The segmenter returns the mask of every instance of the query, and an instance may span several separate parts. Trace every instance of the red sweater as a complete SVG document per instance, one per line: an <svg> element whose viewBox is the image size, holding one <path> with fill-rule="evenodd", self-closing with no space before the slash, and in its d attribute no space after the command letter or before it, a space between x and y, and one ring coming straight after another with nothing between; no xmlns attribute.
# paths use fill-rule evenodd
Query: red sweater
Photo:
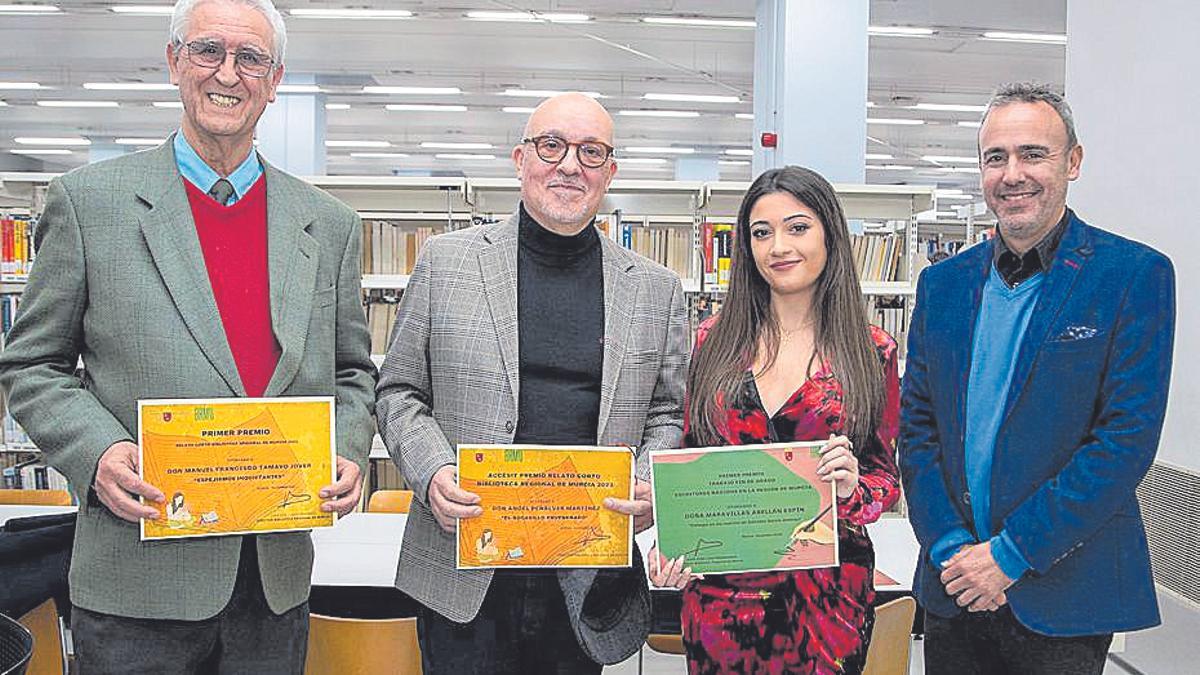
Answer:
<svg viewBox="0 0 1200 675"><path fill-rule="evenodd" d="M247 395L251 397L261 397L278 363L281 350L272 330L267 245L267 218L265 176L260 178L241 199L229 206L219 204L187 180L183 179L200 242L209 279L230 348Z"/></svg>

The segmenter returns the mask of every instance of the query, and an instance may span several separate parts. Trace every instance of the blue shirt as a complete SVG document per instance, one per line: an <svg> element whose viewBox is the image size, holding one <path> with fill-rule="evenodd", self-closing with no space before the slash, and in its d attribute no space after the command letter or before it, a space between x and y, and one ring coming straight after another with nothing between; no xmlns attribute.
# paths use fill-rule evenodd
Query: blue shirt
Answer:
<svg viewBox="0 0 1200 675"><path fill-rule="evenodd" d="M972 345L972 359L967 391L965 441L965 470L976 533L980 541L990 540L993 559L1008 577L1018 580L1030 567L1004 530L994 535L990 530L990 503L991 471L996 439L1001 424L1015 366L1024 336L1038 298L1044 275L1040 272L1011 289L993 265L984 287ZM932 560L940 566L962 545L973 542L976 538L964 530L955 530L938 541L931 549Z"/></svg>
<svg viewBox="0 0 1200 675"><path fill-rule="evenodd" d="M173 144L176 163L181 175L200 190L207 194L222 176L208 166L187 141L181 129L175 135ZM241 199L258 180L263 173L263 169L252 146L247 158L226 178L232 185L235 192L227 204L232 204Z"/></svg>

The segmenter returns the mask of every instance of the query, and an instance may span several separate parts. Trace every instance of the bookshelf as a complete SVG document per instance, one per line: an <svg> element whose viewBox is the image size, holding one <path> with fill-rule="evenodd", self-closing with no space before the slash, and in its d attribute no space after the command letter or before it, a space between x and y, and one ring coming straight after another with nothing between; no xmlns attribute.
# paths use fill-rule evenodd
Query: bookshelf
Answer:
<svg viewBox="0 0 1200 675"><path fill-rule="evenodd" d="M625 233L644 235L633 248L645 249L678 272L693 305L694 322L719 307L723 289L705 281L702 233L705 222L733 223L748 183L614 179L600 207L598 226L611 238L621 244ZM364 246L373 229L388 227L405 236L422 231L434 234L504 219L517 208L521 186L516 178L411 177L379 176L317 176L304 179L354 208L364 221ZM849 219L886 222L898 245L896 279L863 282L864 303L881 299L899 305L906 320L911 314L915 283L912 263L919 250L916 214L934 208L934 187L834 185ZM381 363L394 309L409 279L407 270L375 268L375 258L387 248L372 240L370 265L365 264L361 285L369 322L374 311L373 359ZM40 212L47 184L57 173L0 173L0 216L15 211L36 215ZM21 276L0 277L0 294L19 294L24 286ZM388 457L377 435L370 455L376 460Z"/></svg>

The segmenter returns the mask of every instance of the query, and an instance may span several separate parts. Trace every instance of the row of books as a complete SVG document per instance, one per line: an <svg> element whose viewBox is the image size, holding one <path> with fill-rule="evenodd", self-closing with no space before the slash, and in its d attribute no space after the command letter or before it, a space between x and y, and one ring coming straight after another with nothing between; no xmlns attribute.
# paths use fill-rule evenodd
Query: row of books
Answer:
<svg viewBox="0 0 1200 675"><path fill-rule="evenodd" d="M865 298L867 317L869 322L881 328L895 338L900 348L900 357L904 357L908 328L908 315L902 299L898 297L867 296Z"/></svg>
<svg viewBox="0 0 1200 675"><path fill-rule="evenodd" d="M621 223L620 238L621 245L670 269L682 278L689 278L691 274L692 238L691 227L649 227L639 221L625 221Z"/></svg>
<svg viewBox="0 0 1200 675"><path fill-rule="evenodd" d="M0 273L8 275L16 274L21 275L28 274L33 261L32 232L32 225L30 220L8 218L0 218Z"/></svg>
<svg viewBox="0 0 1200 675"><path fill-rule="evenodd" d="M28 460L4 468L2 474L2 482L0 486L5 489L69 490L69 485L65 477L55 469L35 460Z"/></svg>
<svg viewBox="0 0 1200 675"><path fill-rule="evenodd" d="M927 259L932 260L939 252L951 256L956 255L967 243L963 241L953 240L939 242L933 239L928 239L923 242L924 247L922 250Z"/></svg>
<svg viewBox="0 0 1200 675"><path fill-rule="evenodd" d="M371 338L371 354L386 354L400 299L399 294L393 291L370 290L365 299L365 306L369 331Z"/></svg>
<svg viewBox="0 0 1200 675"><path fill-rule="evenodd" d="M851 234L851 247L859 273L860 281L869 282L894 281L900 280L900 263L903 256L904 242L903 238L897 235Z"/></svg>
<svg viewBox="0 0 1200 675"><path fill-rule="evenodd" d="M724 290L728 288L730 267L734 242L733 236L734 224L706 221L701 225L700 240L703 262L702 276L703 288L707 290Z"/></svg>
<svg viewBox="0 0 1200 675"><path fill-rule="evenodd" d="M7 337L13 325L20 302L20 296L15 294L4 294L0 296L0 336ZM4 343L0 338L0 346Z"/></svg>
<svg viewBox="0 0 1200 675"><path fill-rule="evenodd" d="M431 227L402 228L390 221L363 221L362 274L391 275L400 275L411 274L419 252L424 243L437 232Z"/></svg>

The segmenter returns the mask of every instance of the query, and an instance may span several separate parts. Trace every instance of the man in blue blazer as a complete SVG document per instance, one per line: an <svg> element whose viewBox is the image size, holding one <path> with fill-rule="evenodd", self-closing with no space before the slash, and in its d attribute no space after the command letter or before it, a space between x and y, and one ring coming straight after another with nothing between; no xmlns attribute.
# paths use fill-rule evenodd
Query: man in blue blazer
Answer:
<svg viewBox="0 0 1200 675"><path fill-rule="evenodd" d="M913 527L922 547L913 589L927 612L925 655L927 673L1055 673L1101 673L1113 632L1146 628L1160 622L1145 535L1135 490L1155 456L1164 416L1171 366L1175 306L1173 265L1157 251L1086 224L1066 206L1067 184L1078 177L1083 154L1067 103L1047 86L1023 84L1003 86L991 100L978 136L983 197L999 219L995 238L927 269L919 280L902 397L900 460Z"/></svg>

